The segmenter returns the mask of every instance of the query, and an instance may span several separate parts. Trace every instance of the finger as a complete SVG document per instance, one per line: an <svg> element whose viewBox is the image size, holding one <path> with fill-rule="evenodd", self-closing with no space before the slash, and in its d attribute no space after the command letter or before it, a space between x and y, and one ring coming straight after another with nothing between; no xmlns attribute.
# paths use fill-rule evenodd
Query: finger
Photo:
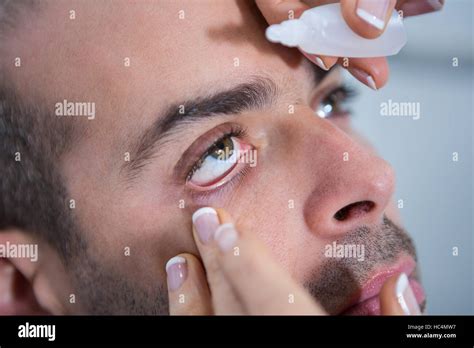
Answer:
<svg viewBox="0 0 474 348"><path fill-rule="evenodd" d="M380 293L381 315L417 315L421 314L419 306L409 282L408 277L403 273L392 276L385 282Z"/></svg>
<svg viewBox="0 0 474 348"><path fill-rule="evenodd" d="M354 32L363 37L369 39L374 39L382 34L388 21L389 21L395 6L397 0L341 0L341 8L344 19Z"/></svg>
<svg viewBox="0 0 474 348"><path fill-rule="evenodd" d="M313 63L320 67L322 69L326 71L328 71L331 67L337 63L338 58L336 57L324 56L320 56L312 54L307 53L301 50L299 51L309 60Z"/></svg>
<svg viewBox="0 0 474 348"><path fill-rule="evenodd" d="M166 265L169 306L170 315L209 315L213 314L212 309L210 292L206 280L205 273L200 261L194 255L188 254L179 254L168 261Z"/></svg>
<svg viewBox="0 0 474 348"><path fill-rule="evenodd" d="M444 5L444 0L406 0L400 1L397 2L396 8L402 12L403 17L415 16L441 10Z"/></svg>
<svg viewBox="0 0 474 348"><path fill-rule="evenodd" d="M241 233L237 231L229 214L222 210L219 210L221 224L215 233L215 243L209 247L218 248L217 261L238 299L242 302L247 314L326 314L323 310L300 285L295 282L275 261L261 242L251 233Z"/></svg>
<svg viewBox="0 0 474 348"><path fill-rule="evenodd" d="M256 0L256 3L269 25L279 23L285 20L299 18L304 11L310 8L307 4L304 3L300 0Z"/></svg>
<svg viewBox="0 0 474 348"><path fill-rule="evenodd" d="M208 246L214 242L214 233L220 224L219 217L216 211L212 208L205 207L197 210L193 215L193 236L198 249L205 269L207 282L209 286L212 296L212 305L215 314L243 314L243 310L232 289L228 283L219 266L217 260L218 254L216 249Z"/></svg>
<svg viewBox="0 0 474 348"><path fill-rule="evenodd" d="M385 57L378 57L374 58L340 58L340 64L345 68L358 80L373 90L379 89L385 85L388 80L389 74L389 70L388 63Z"/></svg>
<svg viewBox="0 0 474 348"><path fill-rule="evenodd" d="M304 11L311 7L299 0L256 0L256 3L263 15L269 24L279 23L285 20L299 18ZM307 58L322 69L328 71L337 61L336 57L321 56L310 54L300 50L303 54ZM313 5L319 5L334 2L333 0L329 0L327 1L322 1L314 2Z"/></svg>

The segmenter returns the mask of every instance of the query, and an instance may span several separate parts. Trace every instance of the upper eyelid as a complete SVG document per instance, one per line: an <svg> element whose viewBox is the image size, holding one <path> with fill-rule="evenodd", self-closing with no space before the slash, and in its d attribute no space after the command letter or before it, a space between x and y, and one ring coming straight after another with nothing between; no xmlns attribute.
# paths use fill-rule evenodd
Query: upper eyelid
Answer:
<svg viewBox="0 0 474 348"><path fill-rule="evenodd" d="M344 90L347 94L346 98L355 97L357 96L357 91L353 88L342 82L338 82L329 85L312 96L310 100L310 105L312 105L317 101L321 101L333 93L341 89L345 89Z"/></svg>

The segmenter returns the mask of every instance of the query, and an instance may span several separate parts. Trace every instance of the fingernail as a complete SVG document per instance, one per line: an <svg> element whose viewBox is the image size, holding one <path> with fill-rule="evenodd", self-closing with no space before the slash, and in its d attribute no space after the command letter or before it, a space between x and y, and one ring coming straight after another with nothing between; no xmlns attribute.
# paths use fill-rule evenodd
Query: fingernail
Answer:
<svg viewBox="0 0 474 348"><path fill-rule="evenodd" d="M192 220L197 233L200 240L203 244L208 244L213 238L215 232L219 225L219 219L216 210L212 208L208 207L198 209L193 215Z"/></svg>
<svg viewBox="0 0 474 348"><path fill-rule="evenodd" d="M371 75L360 69L356 68L348 68L349 71L355 78L369 87L374 90L377 90L377 85L376 87L375 81Z"/></svg>
<svg viewBox="0 0 474 348"><path fill-rule="evenodd" d="M413 16L436 11L441 10L445 2L442 0L411 0L413 1L408 1L403 4L400 9L403 13L403 17L409 16Z"/></svg>
<svg viewBox="0 0 474 348"><path fill-rule="evenodd" d="M389 6L391 0L359 0L357 6L356 14L363 20L374 27L382 31L385 25L385 20Z"/></svg>
<svg viewBox="0 0 474 348"><path fill-rule="evenodd" d="M322 59L316 56L314 58L315 65L316 64L322 69L326 71L328 71L328 69L324 63Z"/></svg>
<svg viewBox="0 0 474 348"><path fill-rule="evenodd" d="M300 49L300 52L308 59L312 62L317 65L322 69L326 71L328 71L329 70L322 59L316 55L312 54L309 54Z"/></svg>
<svg viewBox="0 0 474 348"><path fill-rule="evenodd" d="M186 279L187 275L187 270L186 259L183 257L177 256L170 259L166 264L167 279L169 290L174 291L180 288Z"/></svg>
<svg viewBox="0 0 474 348"><path fill-rule="evenodd" d="M215 239L220 249L225 252L231 250L236 244L238 237L237 231L232 223L225 223L218 227L215 233Z"/></svg>
<svg viewBox="0 0 474 348"><path fill-rule="evenodd" d="M397 281L396 286L396 294L398 302L403 311L406 315L420 315L421 313L419 306L409 282L407 275L405 273L401 273Z"/></svg>

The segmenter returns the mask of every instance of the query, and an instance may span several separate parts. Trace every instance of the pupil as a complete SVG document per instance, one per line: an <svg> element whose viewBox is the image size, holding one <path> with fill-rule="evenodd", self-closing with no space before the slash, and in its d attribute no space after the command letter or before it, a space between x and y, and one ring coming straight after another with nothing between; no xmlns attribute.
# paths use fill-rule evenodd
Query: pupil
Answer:
<svg viewBox="0 0 474 348"><path fill-rule="evenodd" d="M228 137L229 138L225 138L220 141L215 145L215 149L212 153L212 157L213 157L219 160L226 160L232 156L233 152L233 143L232 139Z"/></svg>

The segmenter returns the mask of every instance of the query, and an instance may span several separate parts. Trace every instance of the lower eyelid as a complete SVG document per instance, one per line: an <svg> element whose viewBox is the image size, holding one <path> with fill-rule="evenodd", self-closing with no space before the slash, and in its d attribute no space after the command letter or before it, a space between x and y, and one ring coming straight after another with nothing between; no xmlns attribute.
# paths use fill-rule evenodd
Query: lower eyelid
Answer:
<svg viewBox="0 0 474 348"><path fill-rule="evenodd" d="M249 151L257 151L252 145L245 143L241 142L239 150L241 152L238 157L237 162L227 174L216 183L212 185L205 186L201 186L194 184L189 180L186 184L189 188L197 193L208 192L214 191L219 189L223 186L230 182L243 171L252 164L242 162L242 158L247 159L248 157L247 155Z"/></svg>
<svg viewBox="0 0 474 348"><path fill-rule="evenodd" d="M244 164L244 167L234 175L231 179L215 189L202 191L190 189L188 193L192 201L196 204L204 205L209 204L210 201L215 202L222 198L229 199L230 195L236 192L238 188L242 183L244 179L250 172L251 168L248 164Z"/></svg>

